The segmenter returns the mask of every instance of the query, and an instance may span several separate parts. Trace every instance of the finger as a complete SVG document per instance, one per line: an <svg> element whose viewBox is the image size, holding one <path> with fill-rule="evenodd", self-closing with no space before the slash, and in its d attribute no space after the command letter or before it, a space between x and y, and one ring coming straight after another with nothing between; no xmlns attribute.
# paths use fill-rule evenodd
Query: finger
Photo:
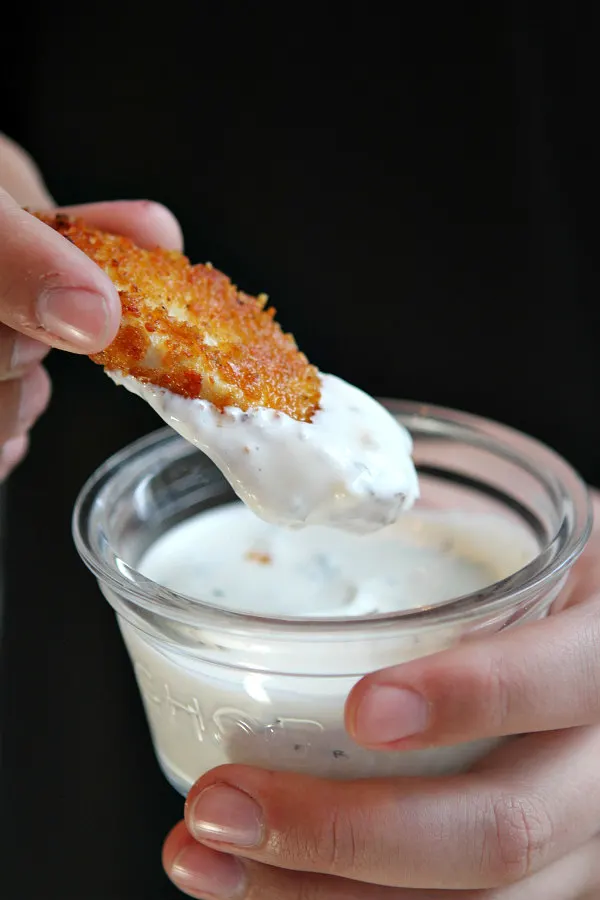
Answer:
<svg viewBox="0 0 600 900"><path fill-rule="evenodd" d="M0 381L18 378L44 358L49 351L49 347L31 338L21 334L0 324Z"/></svg>
<svg viewBox="0 0 600 900"><path fill-rule="evenodd" d="M0 409L3 413L0 417L0 445L4 445L7 441L24 434L47 407L51 393L50 380L44 369L40 366L36 366L22 378L0 382Z"/></svg>
<svg viewBox="0 0 600 900"><path fill-rule="evenodd" d="M205 775L191 791L186 806L186 823L193 837L210 847L280 868L334 875L364 882L397 887L475 889L497 887L523 879L592 838L597 830L600 804L600 729L577 729L515 740L494 754L487 770L449 778L378 779L350 782L325 781L295 774L270 772L241 766L225 766Z"/></svg>
<svg viewBox="0 0 600 900"><path fill-rule="evenodd" d="M245 897L247 884L245 867L234 857L198 845L189 835L184 823L180 822L171 832L166 839L163 850L163 866L170 879L183 891L191 897L212 898L230 898Z"/></svg>
<svg viewBox="0 0 600 900"><path fill-rule="evenodd" d="M39 169L30 155L21 147L5 135L0 134L0 184L20 206L31 206L40 210L50 208L54 205L53 201L45 185Z"/></svg>
<svg viewBox="0 0 600 900"><path fill-rule="evenodd" d="M412 900L413 896L419 900L428 900L419 892L373 885L369 886L341 878L288 871L248 861L241 861L232 856L201 845L192 838L182 822L175 827L166 839L163 851L163 865L168 876L178 888L190 897L215 900L314 900ZM445 900L447 892L442 895Z"/></svg>
<svg viewBox="0 0 600 900"><path fill-rule="evenodd" d="M82 218L88 224L99 229L129 237L139 246L151 249L159 247L176 250L183 250L183 239L181 229L174 215L162 204L145 200L139 201L118 201L94 203L60 208L60 213Z"/></svg>
<svg viewBox="0 0 600 900"><path fill-rule="evenodd" d="M120 297L107 275L77 248L48 226L19 208L5 192L0 191L0 322L47 344L82 353L92 353L102 349L111 342L117 332L121 313Z"/></svg>
<svg viewBox="0 0 600 900"><path fill-rule="evenodd" d="M11 439L0 447L0 483L17 467L27 454L29 443L27 434Z"/></svg>
<svg viewBox="0 0 600 900"><path fill-rule="evenodd" d="M472 891L400 889L371 886L331 877L286 871L246 862L242 867L231 862L233 858L195 843L181 822L167 838L163 853L163 862L167 873L180 890L192 897L227 899L233 897L242 900L362 900L583 900L584 895L591 900L597 897L600 890L600 839L595 839L532 877L503 889L481 890ZM225 870L230 874L231 881L226 885L217 875Z"/></svg>
<svg viewBox="0 0 600 900"><path fill-rule="evenodd" d="M365 677L352 691L346 704L346 727L358 744L371 747L403 750L457 743L479 738L565 728L600 723L600 601L596 599L541 621L395 667Z"/></svg>

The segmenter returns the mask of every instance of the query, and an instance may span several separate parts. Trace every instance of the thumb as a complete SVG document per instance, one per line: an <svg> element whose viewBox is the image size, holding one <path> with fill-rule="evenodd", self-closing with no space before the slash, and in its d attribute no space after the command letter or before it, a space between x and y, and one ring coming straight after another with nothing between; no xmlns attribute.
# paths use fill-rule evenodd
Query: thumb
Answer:
<svg viewBox="0 0 600 900"><path fill-rule="evenodd" d="M48 226L21 209L7 193L0 189L0 322L51 346L86 354L98 352L110 343L117 333L121 312L119 296L108 276L81 251Z"/></svg>

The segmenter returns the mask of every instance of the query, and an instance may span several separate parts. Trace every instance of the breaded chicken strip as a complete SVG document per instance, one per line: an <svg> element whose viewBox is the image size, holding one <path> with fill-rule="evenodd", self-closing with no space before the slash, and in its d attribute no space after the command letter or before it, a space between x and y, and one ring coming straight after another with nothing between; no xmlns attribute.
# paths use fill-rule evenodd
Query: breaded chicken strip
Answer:
<svg viewBox="0 0 600 900"><path fill-rule="evenodd" d="M192 266L183 254L158 248L151 251L139 248L130 239L89 228L81 221L62 215L36 214L38 218L72 242L104 270L118 289L122 306L122 322L116 339L106 350L90 358L110 371L116 371L188 398L206 399L219 409L231 406L246 410L256 407L265 407L280 411L299 421L309 422L319 407L320 383L318 371L298 349L292 336L283 332L274 318L275 309L266 307L266 295L254 298L237 290L228 278L208 264Z"/></svg>

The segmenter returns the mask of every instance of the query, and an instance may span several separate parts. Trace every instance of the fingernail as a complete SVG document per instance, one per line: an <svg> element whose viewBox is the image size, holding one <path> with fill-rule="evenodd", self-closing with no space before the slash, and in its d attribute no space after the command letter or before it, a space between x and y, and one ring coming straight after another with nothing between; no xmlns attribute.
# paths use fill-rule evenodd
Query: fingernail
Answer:
<svg viewBox="0 0 600 900"><path fill-rule="evenodd" d="M37 312L39 321L46 331L71 344L74 348L85 351L89 348L98 348L108 335L109 315L106 299L99 293L83 289L54 289L46 289L38 298Z"/></svg>
<svg viewBox="0 0 600 900"><path fill-rule="evenodd" d="M245 875L242 865L236 858L210 850L199 845L187 845L178 855L172 864L169 874L172 881L186 893L199 898L207 894L225 900L239 896L244 891Z"/></svg>
<svg viewBox="0 0 600 900"><path fill-rule="evenodd" d="M18 415L19 425L23 428L28 428L46 407L49 397L49 378L42 367L38 367L26 375L22 380Z"/></svg>
<svg viewBox="0 0 600 900"><path fill-rule="evenodd" d="M18 372L26 369L31 365L42 360L49 351L49 347L25 335L17 335L14 342L10 365L10 372Z"/></svg>
<svg viewBox="0 0 600 900"><path fill-rule="evenodd" d="M213 785L200 793L190 809L188 827L195 838L199 840L207 839L243 847L251 847L259 844L263 834L262 813L256 802L245 793L226 785Z"/></svg>
<svg viewBox="0 0 600 900"><path fill-rule="evenodd" d="M360 741L372 744L384 744L419 734L426 729L429 719L429 706L425 699L413 691L386 685L378 685L369 688L363 696L356 711L353 726L354 737Z"/></svg>

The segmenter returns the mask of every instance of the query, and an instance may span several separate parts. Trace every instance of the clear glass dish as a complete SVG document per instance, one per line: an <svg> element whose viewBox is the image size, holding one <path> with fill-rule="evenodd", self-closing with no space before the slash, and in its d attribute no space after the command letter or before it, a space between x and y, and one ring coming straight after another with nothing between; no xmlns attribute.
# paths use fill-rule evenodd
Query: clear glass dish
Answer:
<svg viewBox="0 0 600 900"><path fill-rule="evenodd" d="M132 661L160 765L171 784L183 794L206 770L231 761L336 778L448 773L466 769L495 743L486 741L421 751L385 753L360 749L348 738L343 725L344 700L361 675L546 615L590 535L591 517L588 493L577 473L556 453L532 439L504 426L462 413L391 400L386 405L412 433L424 507L491 513L504 518L536 547L533 560L522 569L483 590L439 605L366 618L338 619L273 618L232 612L173 592L145 578L135 568L144 553L162 534L192 515L235 499L232 489L206 456L168 429L162 429L125 448L100 467L82 489L74 511L74 536L77 548L115 612Z"/></svg>

